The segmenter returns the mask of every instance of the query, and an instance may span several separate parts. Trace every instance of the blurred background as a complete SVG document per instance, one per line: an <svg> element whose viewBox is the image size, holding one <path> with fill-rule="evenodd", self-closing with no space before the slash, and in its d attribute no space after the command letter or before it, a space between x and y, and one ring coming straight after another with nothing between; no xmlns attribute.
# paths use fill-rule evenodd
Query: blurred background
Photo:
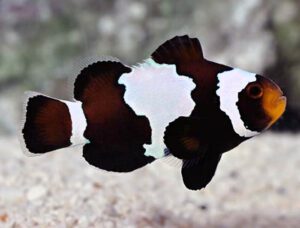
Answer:
<svg viewBox="0 0 300 228"><path fill-rule="evenodd" d="M241 0L211 1L207 0L189 1L154 0L150 1L122 0L101 1L95 0L82 1L78 0L63 1L55 0L0 0L0 207L0 226L17 227L111 227L281 227L297 227L300 221L299 175L300 165L300 137L298 133L300 127L300 2L296 0ZM205 57L210 60L237 67L270 77L280 85L288 97L288 108L283 118L273 128L273 132L252 140L224 156L213 182L204 191L196 192L186 190L182 183L179 170L162 163L156 163L131 174L110 174L90 168L83 160L79 151L69 150L30 159L21 154L16 136L21 116L22 101L21 96L25 90L33 90L67 99L72 95L68 83L70 78L74 78L74 64L86 56L115 56L127 64L134 64L148 57L162 43L173 36L182 34L198 37L202 44Z"/></svg>

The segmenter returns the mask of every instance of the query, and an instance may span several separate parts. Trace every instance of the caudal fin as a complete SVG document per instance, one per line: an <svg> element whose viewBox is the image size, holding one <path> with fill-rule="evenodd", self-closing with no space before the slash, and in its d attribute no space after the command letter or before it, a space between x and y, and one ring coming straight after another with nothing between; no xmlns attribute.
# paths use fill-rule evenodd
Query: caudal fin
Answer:
<svg viewBox="0 0 300 228"><path fill-rule="evenodd" d="M77 121L82 122L84 118L78 119L81 116L77 113L83 113L80 105L76 103L59 100L45 96L44 95L32 92L25 92L24 115L24 119L22 124L21 135L20 139L24 152L29 155L41 154L62 148L70 146L75 143L79 143L81 138L83 138L84 124L80 124L80 128L78 131L78 124L76 125L76 129L72 129L72 122L74 122L74 113L76 113Z"/></svg>

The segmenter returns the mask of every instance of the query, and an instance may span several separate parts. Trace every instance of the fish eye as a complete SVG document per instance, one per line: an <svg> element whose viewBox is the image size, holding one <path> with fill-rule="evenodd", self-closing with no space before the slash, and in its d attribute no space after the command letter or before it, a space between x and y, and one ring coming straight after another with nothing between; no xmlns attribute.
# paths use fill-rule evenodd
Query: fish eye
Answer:
<svg viewBox="0 0 300 228"><path fill-rule="evenodd" d="M258 99L258 98L262 97L263 94L263 90L262 86L257 83L252 83L254 84L250 84L247 89L247 92L248 96L249 96L254 99Z"/></svg>

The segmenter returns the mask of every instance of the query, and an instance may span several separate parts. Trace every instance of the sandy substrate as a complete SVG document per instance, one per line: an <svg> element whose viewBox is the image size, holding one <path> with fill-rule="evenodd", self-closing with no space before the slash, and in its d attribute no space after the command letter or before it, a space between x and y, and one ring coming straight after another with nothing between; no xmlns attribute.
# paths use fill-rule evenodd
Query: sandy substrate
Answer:
<svg viewBox="0 0 300 228"><path fill-rule="evenodd" d="M26 157L21 153L17 139L0 137L0 227L299 227L300 223L300 135L279 135L267 134L251 140L223 156L215 177L205 190L199 191L189 191L183 185L179 169L159 161L137 171L127 174L108 173L89 166L81 157L80 150L69 149L38 157Z"/></svg>

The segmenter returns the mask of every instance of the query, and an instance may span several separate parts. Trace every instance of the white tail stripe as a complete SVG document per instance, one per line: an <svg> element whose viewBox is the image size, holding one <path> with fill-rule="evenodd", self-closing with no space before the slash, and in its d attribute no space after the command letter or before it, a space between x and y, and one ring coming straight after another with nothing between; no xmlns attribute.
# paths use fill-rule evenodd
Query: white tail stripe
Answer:
<svg viewBox="0 0 300 228"><path fill-rule="evenodd" d="M74 102L64 101L63 102L68 106L71 118L72 124L72 135L70 139L72 145L78 145L87 143L88 141L84 136L84 132L87 126L87 122L82 108L82 103L78 101Z"/></svg>

